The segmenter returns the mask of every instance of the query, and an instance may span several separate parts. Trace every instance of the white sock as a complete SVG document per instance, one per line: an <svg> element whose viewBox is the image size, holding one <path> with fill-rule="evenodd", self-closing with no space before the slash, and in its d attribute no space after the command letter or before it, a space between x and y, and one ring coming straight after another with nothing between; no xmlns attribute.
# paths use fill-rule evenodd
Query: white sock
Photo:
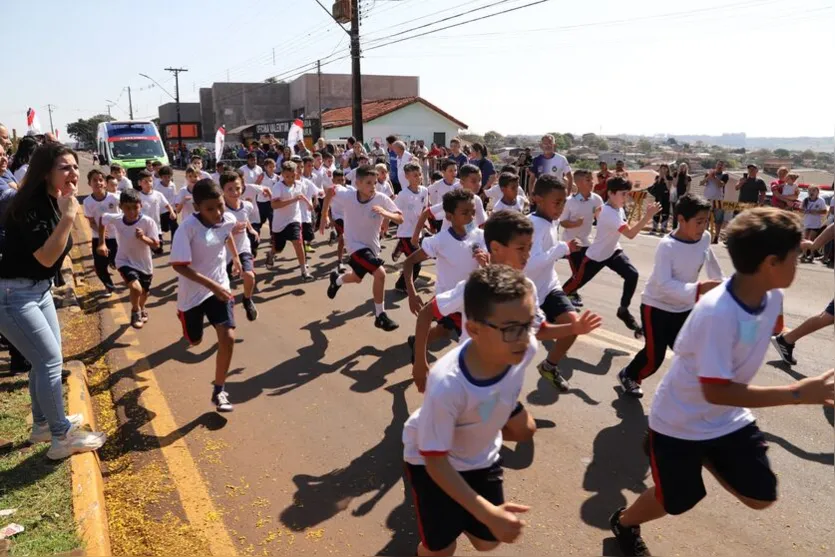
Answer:
<svg viewBox="0 0 835 557"><path fill-rule="evenodd" d="M306 264L302 264L301 267L301 273L303 274L307 274L307 266Z"/></svg>
<svg viewBox="0 0 835 557"><path fill-rule="evenodd" d="M378 316L382 313L386 312L385 311L384 307L384 303L375 303L375 315Z"/></svg>
<svg viewBox="0 0 835 557"><path fill-rule="evenodd" d="M335 282L336 282L336 284L340 286L344 284L343 278L345 275L340 274L337 278Z"/></svg>

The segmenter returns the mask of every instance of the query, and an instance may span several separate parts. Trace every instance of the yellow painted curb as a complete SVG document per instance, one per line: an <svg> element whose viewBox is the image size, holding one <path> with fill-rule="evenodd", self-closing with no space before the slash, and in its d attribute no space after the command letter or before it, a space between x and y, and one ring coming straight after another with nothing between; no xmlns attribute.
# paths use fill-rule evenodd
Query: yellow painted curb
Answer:
<svg viewBox="0 0 835 557"><path fill-rule="evenodd" d="M111 556L111 548L100 462L96 451L73 455L70 459L74 516L85 547L85 556ZM82 413L86 421L95 431L95 418L87 383L86 369L83 363L76 361L65 362L65 367L71 371L67 378L69 414Z"/></svg>

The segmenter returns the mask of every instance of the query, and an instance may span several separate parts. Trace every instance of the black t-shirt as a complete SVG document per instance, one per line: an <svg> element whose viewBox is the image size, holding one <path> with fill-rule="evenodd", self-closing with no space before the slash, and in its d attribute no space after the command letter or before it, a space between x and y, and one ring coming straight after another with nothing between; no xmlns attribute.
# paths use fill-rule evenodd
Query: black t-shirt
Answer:
<svg viewBox="0 0 835 557"><path fill-rule="evenodd" d="M747 178L743 183L739 190L739 194L738 201L741 203L758 203L761 192L764 195L767 191L767 187L764 181L759 178Z"/></svg>
<svg viewBox="0 0 835 557"><path fill-rule="evenodd" d="M34 252L41 248L55 229L61 218L56 199L49 195L44 194L33 199L30 211L19 221L7 218L5 224L6 241L3 246L2 259L0 259L0 278L22 278L36 281L53 278L73 244L71 235L62 254L51 267L43 267L34 256Z"/></svg>

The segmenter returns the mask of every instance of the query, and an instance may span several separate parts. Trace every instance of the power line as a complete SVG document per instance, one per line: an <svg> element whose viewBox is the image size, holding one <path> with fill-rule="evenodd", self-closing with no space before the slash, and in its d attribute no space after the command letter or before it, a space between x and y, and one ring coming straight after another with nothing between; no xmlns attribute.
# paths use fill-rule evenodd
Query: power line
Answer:
<svg viewBox="0 0 835 557"><path fill-rule="evenodd" d="M434 25L446 21L462 17L489 8L512 1L519 1L517 0L500 0L491 4L476 7L470 10L437 20L433 22L401 31L383 37L371 38L367 42L374 42L387 39L398 35ZM426 15L422 17L405 21L391 26L387 26L386 30L408 24L448 11L455 9L460 10L462 5L458 5L435 13Z"/></svg>

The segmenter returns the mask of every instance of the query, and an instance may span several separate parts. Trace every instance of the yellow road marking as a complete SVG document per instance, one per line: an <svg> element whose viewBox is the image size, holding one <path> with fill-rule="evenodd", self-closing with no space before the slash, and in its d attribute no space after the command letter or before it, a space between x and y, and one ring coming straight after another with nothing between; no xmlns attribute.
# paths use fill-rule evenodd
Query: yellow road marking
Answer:
<svg viewBox="0 0 835 557"><path fill-rule="evenodd" d="M209 519L219 515L195 462L183 438L178 438L169 444L160 448L160 452L165 460L170 476L174 483L188 522L204 535L212 555L219 556L235 555L237 551L231 537L220 521ZM178 428L174 418L145 354L140 347L140 342L133 329L129 327L119 340L129 345L124 350L128 361L134 361L135 374L142 386L139 402L153 417L150 421L150 426L157 437L174 436ZM129 318L123 304L116 303L109 309L116 324L129 324ZM88 242L91 238L89 227L85 220L81 228Z"/></svg>

